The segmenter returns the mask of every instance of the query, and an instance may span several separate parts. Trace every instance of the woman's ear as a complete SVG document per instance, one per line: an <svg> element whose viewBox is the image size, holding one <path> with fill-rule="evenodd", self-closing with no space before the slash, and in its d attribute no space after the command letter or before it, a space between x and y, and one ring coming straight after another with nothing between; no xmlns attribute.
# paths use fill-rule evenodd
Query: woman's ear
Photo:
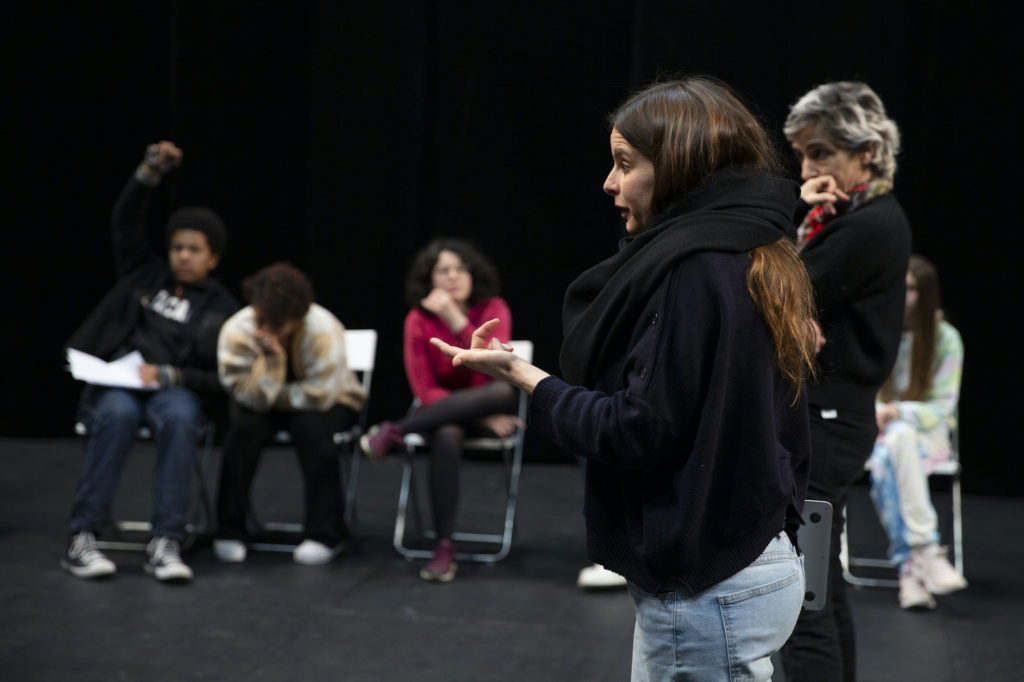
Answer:
<svg viewBox="0 0 1024 682"><path fill-rule="evenodd" d="M859 154L861 155L862 165L867 166L870 164L874 157L874 153L877 145L877 143L873 142L868 144L867 148Z"/></svg>

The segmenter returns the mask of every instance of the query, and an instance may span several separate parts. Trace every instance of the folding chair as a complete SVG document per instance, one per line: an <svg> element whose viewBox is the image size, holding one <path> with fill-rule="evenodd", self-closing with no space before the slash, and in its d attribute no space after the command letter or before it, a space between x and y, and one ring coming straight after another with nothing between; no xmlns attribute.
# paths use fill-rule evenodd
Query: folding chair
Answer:
<svg viewBox="0 0 1024 682"><path fill-rule="evenodd" d="M186 536L182 544L183 549L190 547L199 535L211 532L214 516L212 501L206 485L207 473L211 467L215 424L208 419L200 428L193 484L195 490L188 515L189 521L186 526ZM112 526L118 535L116 539L97 540L97 544L101 549L116 550L144 550L149 539L131 540L127 539L121 534L128 533L149 533L152 529L150 521L128 520L112 520ZM137 429L137 440L151 441L155 438L152 430L145 425ZM88 429L84 422L79 421L74 424L74 433L87 439L89 435Z"/></svg>
<svg viewBox="0 0 1024 682"><path fill-rule="evenodd" d="M356 423L350 430L333 433L333 440L339 449L339 454L348 454L350 458L348 480L345 490L344 518L348 527L353 528L357 519L356 494L361 458L356 452L358 441L367 426L367 417L377 343L377 331L373 329L351 329L345 331L346 360L349 369L355 372L368 396ZM276 533L302 534L303 524L298 522L276 521L258 522L251 509L249 513L254 525L263 533ZM293 551L297 543L258 541L249 545L256 550L286 552ZM282 446L291 444L291 434L284 429L273 434L273 443Z"/></svg>
<svg viewBox="0 0 1024 682"><path fill-rule="evenodd" d="M455 555L457 559L493 564L509 554L513 534L525 435L523 429L517 429L513 435L505 438L494 437L468 438L463 443L464 450L501 452L506 477L504 523L500 533L454 532L452 539L457 542L466 542L493 547L492 551L460 552ZM423 435L413 433L404 436L408 452L405 461L394 530L393 545L400 554L408 559L433 557L433 551L411 546L407 541L407 517L411 517L417 536L429 540L436 540L436 532L425 527L417 493L415 454L428 447ZM509 343L517 355L531 363L533 355L533 342L526 340L514 340ZM520 391L517 412L519 419L525 423L528 403L526 392Z"/></svg>
<svg viewBox="0 0 1024 682"><path fill-rule="evenodd" d="M950 433L951 443L951 456L948 460L937 465L928 479L938 476L949 478L951 495L951 519L953 542L953 565L960 574L964 575L965 562L963 544L963 529L960 451L959 444L959 420ZM870 577L866 575L853 573L856 567L875 569L894 569L890 559L884 558L855 556L851 554L848 538L850 524L846 523L841 538L841 555L844 577L849 584L871 587L898 587L899 583L897 579ZM843 509L844 517L847 513L847 509ZM869 470L867 463L864 471Z"/></svg>

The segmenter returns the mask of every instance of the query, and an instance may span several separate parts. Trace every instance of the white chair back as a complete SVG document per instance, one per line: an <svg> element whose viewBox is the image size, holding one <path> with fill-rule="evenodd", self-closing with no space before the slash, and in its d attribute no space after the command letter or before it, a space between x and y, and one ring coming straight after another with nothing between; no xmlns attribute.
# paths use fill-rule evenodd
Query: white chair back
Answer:
<svg viewBox="0 0 1024 682"><path fill-rule="evenodd" d="M534 349L533 342L528 340L512 340L508 343L513 347L513 353L531 363L533 362L533 351Z"/></svg>
<svg viewBox="0 0 1024 682"><path fill-rule="evenodd" d="M346 357L349 368L354 371L373 371L375 363L375 358L377 343L377 331L373 329L346 329L345 334Z"/></svg>

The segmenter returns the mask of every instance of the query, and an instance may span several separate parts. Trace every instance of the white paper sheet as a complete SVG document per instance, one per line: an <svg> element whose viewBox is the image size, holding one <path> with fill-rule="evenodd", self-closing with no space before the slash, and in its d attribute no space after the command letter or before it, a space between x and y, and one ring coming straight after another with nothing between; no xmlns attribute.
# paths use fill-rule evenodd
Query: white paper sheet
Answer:
<svg viewBox="0 0 1024 682"><path fill-rule="evenodd" d="M107 362L84 352L68 348L67 353L67 358L72 376L76 379L97 385L147 390L154 390L160 387L158 383L144 384L139 375L139 367L146 362L139 352L135 351L112 362Z"/></svg>

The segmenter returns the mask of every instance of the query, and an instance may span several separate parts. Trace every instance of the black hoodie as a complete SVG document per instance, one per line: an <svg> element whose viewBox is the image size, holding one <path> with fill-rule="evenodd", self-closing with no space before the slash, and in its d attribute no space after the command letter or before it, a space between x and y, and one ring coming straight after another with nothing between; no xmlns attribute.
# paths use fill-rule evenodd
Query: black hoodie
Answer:
<svg viewBox="0 0 1024 682"><path fill-rule="evenodd" d="M118 278L116 284L72 335L66 346L109 360L131 349L130 339L139 327L144 308L161 290L174 291L177 285L165 258L159 258L152 250L146 237L145 215L151 190L133 177L128 182L115 205L112 222L114 252ZM167 355L157 361L174 367L182 385L198 393L219 393L221 389L217 376L216 351L219 328L239 307L237 301L221 283L212 277L187 287L191 306L190 315L175 343L165 351Z"/></svg>
<svg viewBox="0 0 1024 682"><path fill-rule="evenodd" d="M571 384L554 377L545 378L535 389L530 406L530 426L569 452L587 458L585 499L588 557L651 593L678 588L695 594L737 573L757 558L776 534L795 530L806 492L810 443L805 399L796 400L777 366L773 341L745 286L751 248L786 238L798 193L793 182L732 171L720 174L656 218L646 232L628 241L617 255L583 274L570 288L566 298L567 337L562 351L563 369Z"/></svg>

